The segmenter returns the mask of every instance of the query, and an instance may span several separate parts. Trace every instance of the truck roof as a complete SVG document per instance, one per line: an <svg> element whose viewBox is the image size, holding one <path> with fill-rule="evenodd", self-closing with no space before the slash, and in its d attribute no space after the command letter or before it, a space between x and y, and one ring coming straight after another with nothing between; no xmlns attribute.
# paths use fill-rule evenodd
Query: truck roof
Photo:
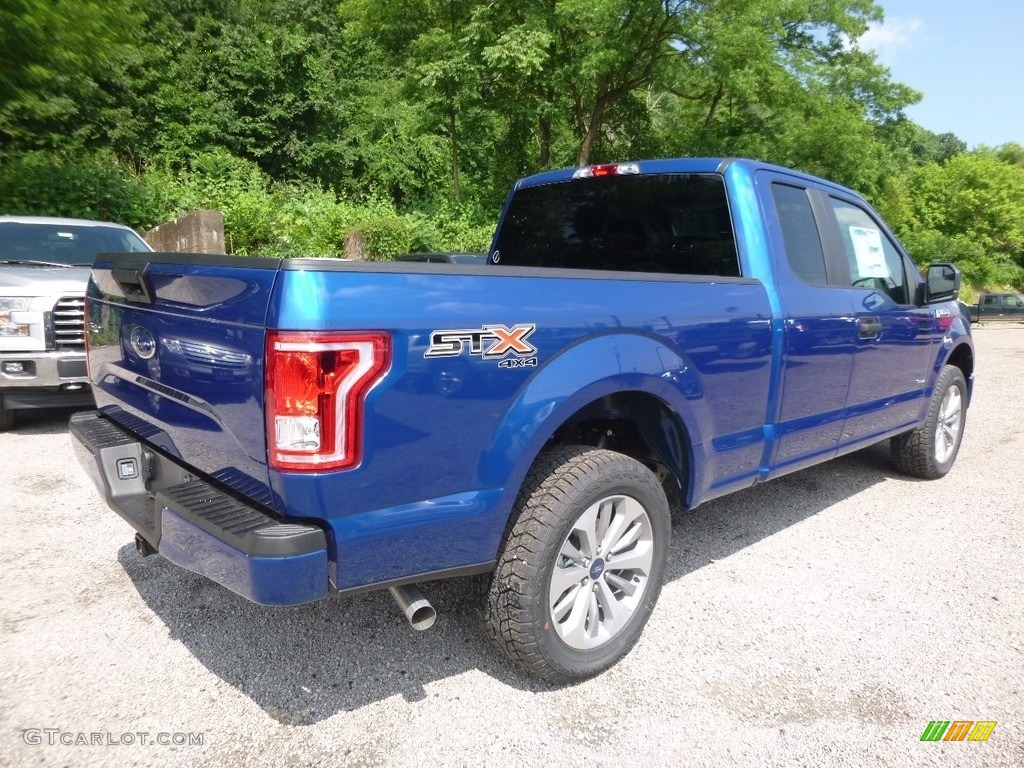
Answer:
<svg viewBox="0 0 1024 768"><path fill-rule="evenodd" d="M713 173L724 174L728 168L738 166L750 173L760 170L766 170L812 181L860 198L858 193L828 180L788 168L760 161L742 158L712 157L714 158L674 158L618 162L614 163L590 165L583 168L570 168L544 172L524 178L516 184L515 189L568 181L576 178L581 170L617 166L633 166L629 173L647 174L652 173Z"/></svg>

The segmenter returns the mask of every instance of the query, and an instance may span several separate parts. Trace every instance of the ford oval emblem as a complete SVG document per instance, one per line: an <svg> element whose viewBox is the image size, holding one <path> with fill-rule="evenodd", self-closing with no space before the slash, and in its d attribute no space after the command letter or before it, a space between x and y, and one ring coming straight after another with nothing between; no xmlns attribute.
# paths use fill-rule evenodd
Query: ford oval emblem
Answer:
<svg viewBox="0 0 1024 768"><path fill-rule="evenodd" d="M143 327L137 326L131 332L129 340L131 348L141 359L146 360L153 358L156 352L156 341L152 333Z"/></svg>

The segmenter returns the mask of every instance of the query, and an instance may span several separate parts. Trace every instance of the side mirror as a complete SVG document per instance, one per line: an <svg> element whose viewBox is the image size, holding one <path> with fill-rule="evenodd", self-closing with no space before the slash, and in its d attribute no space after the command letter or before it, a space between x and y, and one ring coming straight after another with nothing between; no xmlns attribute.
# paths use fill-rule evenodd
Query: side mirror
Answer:
<svg viewBox="0 0 1024 768"><path fill-rule="evenodd" d="M928 266L925 289L924 304L928 304L958 299L962 279L960 269L950 263L935 263Z"/></svg>

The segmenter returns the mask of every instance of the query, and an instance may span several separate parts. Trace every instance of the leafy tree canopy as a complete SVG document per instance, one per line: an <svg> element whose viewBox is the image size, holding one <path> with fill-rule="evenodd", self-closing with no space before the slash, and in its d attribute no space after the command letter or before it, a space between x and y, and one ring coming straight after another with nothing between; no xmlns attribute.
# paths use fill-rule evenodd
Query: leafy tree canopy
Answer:
<svg viewBox="0 0 1024 768"><path fill-rule="evenodd" d="M644 157L709 155L749 156L807 170L856 188L875 201L917 256L963 253L973 282L1018 280L1022 247L1024 149L1016 144L970 152L956 135L931 133L906 118L904 110L920 98L855 42L883 12L870 0L333 0L0 0L0 183L9 206L55 213L54 206L102 210L137 225L201 200L226 206L241 251L306 247L330 253L362 205L366 220L408 216L402 227L381 224L379 242L406 243L405 227L437 233L462 231L428 222L468 222L474 243L482 241L514 179L547 168ZM319 239L269 231L299 232L303 209L332 234Z"/></svg>

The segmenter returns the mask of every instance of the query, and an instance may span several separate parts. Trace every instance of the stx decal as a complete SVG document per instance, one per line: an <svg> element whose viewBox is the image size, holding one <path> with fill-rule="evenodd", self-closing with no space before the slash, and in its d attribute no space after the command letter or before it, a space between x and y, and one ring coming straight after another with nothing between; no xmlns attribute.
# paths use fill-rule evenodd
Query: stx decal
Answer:
<svg viewBox="0 0 1024 768"><path fill-rule="evenodd" d="M484 359L495 359L510 358L510 361L528 358L533 359L532 366L537 364L533 357L537 352L537 348L527 341L536 329L536 324L520 324L509 328L503 325L486 325L479 329L445 330L433 331L430 335L430 345L424 355L425 358L457 357L467 348L470 354L480 356ZM502 365L502 367L523 367L518 365ZM528 365L525 361L522 366Z"/></svg>

